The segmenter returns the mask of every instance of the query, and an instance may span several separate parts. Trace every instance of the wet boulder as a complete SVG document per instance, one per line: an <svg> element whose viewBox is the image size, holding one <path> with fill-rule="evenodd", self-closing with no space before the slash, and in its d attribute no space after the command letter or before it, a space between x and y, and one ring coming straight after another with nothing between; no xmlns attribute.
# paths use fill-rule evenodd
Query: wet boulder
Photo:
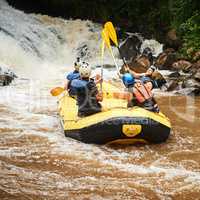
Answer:
<svg viewBox="0 0 200 200"><path fill-rule="evenodd" d="M190 78L188 79L184 81L183 80L182 87L186 89L185 91L187 91L187 94L185 93L183 94L189 95L193 95L198 96L200 95L200 82L199 82L196 80L192 78Z"/></svg>
<svg viewBox="0 0 200 200"><path fill-rule="evenodd" d="M188 78L190 79L185 79L187 80L183 81L182 86L184 88L200 88L200 83L194 79L192 78Z"/></svg>
<svg viewBox="0 0 200 200"><path fill-rule="evenodd" d="M181 40L178 38L177 33L175 29L172 29L168 31L166 35L166 40L165 38L166 42L166 45L169 47L173 48L177 50L181 45Z"/></svg>
<svg viewBox="0 0 200 200"><path fill-rule="evenodd" d="M176 78L175 79L180 77L181 76L179 72L173 72L167 76L172 79Z"/></svg>
<svg viewBox="0 0 200 200"><path fill-rule="evenodd" d="M15 78L17 78L16 74L8 68L6 67L1 67L0 65L0 85L3 86L9 85Z"/></svg>
<svg viewBox="0 0 200 200"><path fill-rule="evenodd" d="M139 36L135 35L133 35L129 36L120 46L120 50L122 58L123 57L128 61L135 59L138 54L139 54L140 48L140 47L142 43L141 38L140 40Z"/></svg>
<svg viewBox="0 0 200 200"><path fill-rule="evenodd" d="M180 71L181 70L185 72L189 72L192 66L192 63L188 62L190 61L184 60L180 60L178 61L173 63L172 65L172 69L175 70Z"/></svg>
<svg viewBox="0 0 200 200"><path fill-rule="evenodd" d="M162 70L171 70L172 68L172 64L177 61L177 56L175 51L173 50L175 49L167 49L163 52L157 57L154 65L159 69Z"/></svg>
<svg viewBox="0 0 200 200"><path fill-rule="evenodd" d="M142 56L138 56L136 59L132 59L131 63L130 64L130 68L137 72L145 72L151 65L151 63L148 57L144 55L140 55Z"/></svg>
<svg viewBox="0 0 200 200"><path fill-rule="evenodd" d="M172 91L179 90L180 86L179 88L179 81L177 80L171 80L170 82L169 80L167 91L171 92Z"/></svg>
<svg viewBox="0 0 200 200"><path fill-rule="evenodd" d="M174 91L179 94L186 95L200 95L200 70L193 74L181 74L178 72L174 72L171 76L171 73L168 77L169 81L168 82L168 87L167 91Z"/></svg>
<svg viewBox="0 0 200 200"><path fill-rule="evenodd" d="M200 69L198 69L194 75L193 77L196 81L200 82Z"/></svg>
<svg viewBox="0 0 200 200"><path fill-rule="evenodd" d="M196 62L192 64L192 65L188 72L195 73L200 69L200 60Z"/></svg>
<svg viewBox="0 0 200 200"><path fill-rule="evenodd" d="M128 63L127 64L131 70L132 70L138 73L142 73L146 72L146 71L150 65L150 63L148 59L144 57L140 57L140 58L134 60ZM125 71L125 67L123 64L120 70L120 73L123 74L127 71Z"/></svg>

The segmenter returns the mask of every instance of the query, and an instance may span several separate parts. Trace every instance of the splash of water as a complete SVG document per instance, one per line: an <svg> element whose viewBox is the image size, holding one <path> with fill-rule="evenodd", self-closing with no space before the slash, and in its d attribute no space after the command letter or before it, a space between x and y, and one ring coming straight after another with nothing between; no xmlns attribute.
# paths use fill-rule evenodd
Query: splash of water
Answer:
<svg viewBox="0 0 200 200"><path fill-rule="evenodd" d="M148 39L144 40L141 46L140 50L141 54L145 48L149 47L152 51L153 56L156 57L163 51L163 44L161 44L157 41L153 39L147 40Z"/></svg>
<svg viewBox="0 0 200 200"><path fill-rule="evenodd" d="M182 126L183 122L174 117L178 127L170 142L165 144L141 147L111 148L84 144L64 137L56 115L57 109L56 100L49 95L50 88L60 84L65 72L71 68L76 56L80 55L94 66L101 64L100 53L100 45L101 41L100 26L89 21L73 20L66 20L39 15L27 14L10 7L5 1L0 0L0 61L12 67L17 74L26 79L19 79L9 87L0 88L0 134L0 157L1 179L0 192L28 199L44 198L53 199L59 198L68 199L68 193L72 199L123 199L158 199L170 199L175 196L191 190L199 194L200 175L199 170L199 134L194 135L192 127L187 129ZM155 42L144 42L142 48L149 47L154 48L156 53L162 47ZM108 64L114 64L107 50L103 61ZM113 77L113 69L109 72L110 68L105 73ZM170 111L169 106L166 106L165 111ZM168 101L162 96L162 102ZM197 125L195 131L199 130Z"/></svg>
<svg viewBox="0 0 200 200"><path fill-rule="evenodd" d="M72 66L76 56L81 56L93 65L97 65L101 64L100 56L101 30L101 26L90 21L74 20L65 20L58 18L53 18L46 16L31 14L26 14L7 5L4 0L0 7L0 44L1 42L0 51L0 61L10 66L23 76L40 79L53 79L57 73L59 77L60 72L66 71L68 65L68 70L70 70L70 66ZM108 52L105 55L105 60L108 64L113 62ZM9 50L12 46L12 51Z"/></svg>

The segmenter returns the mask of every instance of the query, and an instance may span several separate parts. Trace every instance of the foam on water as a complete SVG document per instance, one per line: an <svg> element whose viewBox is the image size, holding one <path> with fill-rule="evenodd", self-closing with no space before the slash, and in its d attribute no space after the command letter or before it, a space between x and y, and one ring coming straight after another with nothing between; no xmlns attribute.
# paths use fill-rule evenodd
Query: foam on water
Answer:
<svg viewBox="0 0 200 200"><path fill-rule="evenodd" d="M163 44L161 44L157 41L153 39L148 40L146 39L145 39L142 44L141 47L141 51L142 53L144 49L148 47L152 50L153 56L157 57L163 50Z"/></svg>
<svg viewBox="0 0 200 200"><path fill-rule="evenodd" d="M66 20L40 15L26 14L7 5L6 1L0 0L0 62L14 70L19 77L10 87L0 88L0 107L1 111L0 120L1 141L0 156L9 162L0 160L1 174L2 179L0 189L9 193L21 193L37 195L43 195L48 198L48 194L54 197L65 197L66 193L82 190L83 195L88 189L91 199L106 199L95 192L107 188L115 193L120 188L123 192L115 195L116 199L126 198L121 194L134 191L140 195L141 199L145 199L143 190L136 189L140 187L151 189L162 199L167 199L164 194L172 194L176 190L188 189L192 186L197 187L200 183L200 172L184 167L183 163L171 163L169 159L171 153L162 153L162 147L158 150L153 146L119 148L115 149L110 147L85 144L65 137L59 125L59 120L57 116L57 99L50 96L49 91L53 87L61 85L66 73L72 69L73 62L78 55L93 66L102 64L100 52L101 36L101 26L90 21L76 20ZM168 152L176 152L183 147L187 150L187 145L195 141L189 137L183 138L178 134L172 143L176 143L176 147L165 146ZM155 56L162 52L162 45L154 40L145 40L141 48L151 47ZM184 182L181 188L160 185L166 180L172 183L177 178L181 178ZM105 79L112 79L116 70L113 66L104 70ZM103 64L115 65L107 49L106 50ZM113 48L116 58L118 54L117 48ZM64 175L69 171L76 171L71 175ZM112 199L113 192L105 198ZM116 59L118 64L122 64L122 60ZM100 73L100 67L93 71ZM118 177L119 173L128 173L124 175ZM196 161L190 162L198 166ZM80 172L75 170L80 166ZM30 183L30 187L26 183ZM157 186L157 182L161 184Z"/></svg>

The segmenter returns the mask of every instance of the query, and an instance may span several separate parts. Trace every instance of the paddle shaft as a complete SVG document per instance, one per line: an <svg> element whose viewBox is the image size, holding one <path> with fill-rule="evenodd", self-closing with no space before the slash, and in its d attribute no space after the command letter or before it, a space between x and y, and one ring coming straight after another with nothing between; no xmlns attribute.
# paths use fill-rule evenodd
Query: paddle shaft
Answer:
<svg viewBox="0 0 200 200"><path fill-rule="evenodd" d="M100 89L101 93L103 90L103 63L102 61L101 72L101 76Z"/></svg>
<svg viewBox="0 0 200 200"><path fill-rule="evenodd" d="M116 62L115 58L113 54L113 52L110 46L110 52L116 67L118 72L119 72L119 67L117 63Z"/></svg>
<svg viewBox="0 0 200 200"><path fill-rule="evenodd" d="M119 52L120 56L123 61L124 65L128 66L127 65L127 64L124 57L122 57L122 54L120 49L118 45L117 48Z"/></svg>
<svg viewBox="0 0 200 200"><path fill-rule="evenodd" d="M128 66L127 65L126 62L124 58L123 56L122 58L122 54L120 49L119 46L117 39L117 34L115 29L112 23L113 22L108 21L110 22L106 22L104 26L107 31L109 39L108 39L107 40L107 41L110 47L110 43L109 38L113 43L114 43L118 50L121 58L123 61L124 65Z"/></svg>
<svg viewBox="0 0 200 200"><path fill-rule="evenodd" d="M103 90L103 71L104 57L104 56L105 42L103 39L101 47L101 59L102 63L101 68L101 76L100 89L101 93Z"/></svg>

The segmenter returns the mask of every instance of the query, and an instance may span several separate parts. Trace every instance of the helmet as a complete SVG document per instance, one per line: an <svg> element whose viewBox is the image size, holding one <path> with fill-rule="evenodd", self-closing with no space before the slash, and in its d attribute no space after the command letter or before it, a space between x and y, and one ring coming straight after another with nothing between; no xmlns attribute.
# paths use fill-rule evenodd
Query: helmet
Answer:
<svg viewBox="0 0 200 200"><path fill-rule="evenodd" d="M88 63L84 62L83 62L79 69L79 73L82 79L83 78L89 78L91 74L91 69Z"/></svg>
<svg viewBox="0 0 200 200"><path fill-rule="evenodd" d="M74 62L74 66L75 70L79 71L79 69L82 63L79 57L77 57L77 59L75 63Z"/></svg>
<svg viewBox="0 0 200 200"><path fill-rule="evenodd" d="M135 82L135 80L133 76L129 73L125 73L122 77L123 82L126 87L127 87L134 84Z"/></svg>

